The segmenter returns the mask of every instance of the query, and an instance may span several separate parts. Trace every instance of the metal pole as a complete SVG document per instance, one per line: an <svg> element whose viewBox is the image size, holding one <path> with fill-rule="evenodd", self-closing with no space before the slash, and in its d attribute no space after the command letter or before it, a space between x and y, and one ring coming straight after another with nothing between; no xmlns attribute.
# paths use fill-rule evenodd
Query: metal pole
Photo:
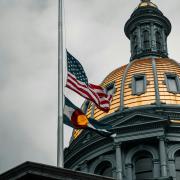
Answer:
<svg viewBox="0 0 180 180"><path fill-rule="evenodd" d="M63 150L64 146L64 141L63 122L63 107L64 103L63 86L63 49L64 51L63 46L63 0L58 0L58 118L57 137L57 167L59 167L63 168L64 166L64 154Z"/></svg>

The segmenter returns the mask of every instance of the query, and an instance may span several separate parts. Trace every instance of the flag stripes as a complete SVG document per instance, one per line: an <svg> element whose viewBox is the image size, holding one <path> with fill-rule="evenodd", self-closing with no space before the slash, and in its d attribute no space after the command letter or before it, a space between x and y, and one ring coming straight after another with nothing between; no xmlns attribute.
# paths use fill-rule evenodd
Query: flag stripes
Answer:
<svg viewBox="0 0 180 180"><path fill-rule="evenodd" d="M67 53L67 71L68 69L67 76L67 80L66 87L74 91L85 98L95 103L96 106L100 109L106 112L108 112L110 108L110 103L112 99L112 95L108 95L105 89L106 88L101 87L101 86L88 83L88 79L84 70L82 66L79 61L75 58L68 52Z"/></svg>
<svg viewBox="0 0 180 180"><path fill-rule="evenodd" d="M112 99L112 95L108 95L106 94L104 89L100 86L95 85L91 84L87 85L86 84L82 82L77 80L75 76L69 72L68 71L67 80L66 86L70 89L74 91L85 98L95 103L98 108L106 112L108 112L110 107L110 103Z"/></svg>
<svg viewBox="0 0 180 180"><path fill-rule="evenodd" d="M89 90L87 85L80 82L75 78L72 77L75 76L70 73L68 73L67 81L66 86L71 89L75 91L75 92L89 100L94 99L95 104L98 104L99 102L96 96Z"/></svg>

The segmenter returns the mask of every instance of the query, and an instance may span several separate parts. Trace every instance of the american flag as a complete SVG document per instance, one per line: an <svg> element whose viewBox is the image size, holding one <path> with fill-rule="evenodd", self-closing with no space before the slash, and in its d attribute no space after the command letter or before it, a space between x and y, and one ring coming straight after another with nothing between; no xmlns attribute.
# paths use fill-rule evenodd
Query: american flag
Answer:
<svg viewBox="0 0 180 180"><path fill-rule="evenodd" d="M108 112L110 108L110 103L112 99L112 95L106 93L106 89L98 85L96 85L88 83L88 79L82 66L79 61L75 58L68 52L67 53L67 71L68 69L67 76L67 80L66 87L74 91L83 97L95 103L96 106L100 109L106 112Z"/></svg>

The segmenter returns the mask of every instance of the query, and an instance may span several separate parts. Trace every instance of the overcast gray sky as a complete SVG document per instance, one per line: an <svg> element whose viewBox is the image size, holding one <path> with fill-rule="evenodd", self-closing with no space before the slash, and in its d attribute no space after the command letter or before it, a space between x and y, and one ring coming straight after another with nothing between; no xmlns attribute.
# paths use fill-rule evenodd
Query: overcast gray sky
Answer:
<svg viewBox="0 0 180 180"><path fill-rule="evenodd" d="M57 99L57 16L58 12L57 6L58 0L0 0L0 173L25 161L34 161L47 164L56 165L56 159ZM66 47L74 56L80 60L86 72L90 82L95 83L100 83L106 75L116 68L129 62L130 53L129 44L129 40L125 37L123 29L125 23L134 9L138 4L140 0L65 0L65 23L66 37L65 39ZM169 36L168 43L170 57L180 62L180 38L179 34L180 30L180 0L153 0L170 20L173 26L171 35ZM80 106L84 100L70 91L65 91L70 99L76 104ZM69 139L71 135L71 129L65 126L65 146L68 146Z"/></svg>

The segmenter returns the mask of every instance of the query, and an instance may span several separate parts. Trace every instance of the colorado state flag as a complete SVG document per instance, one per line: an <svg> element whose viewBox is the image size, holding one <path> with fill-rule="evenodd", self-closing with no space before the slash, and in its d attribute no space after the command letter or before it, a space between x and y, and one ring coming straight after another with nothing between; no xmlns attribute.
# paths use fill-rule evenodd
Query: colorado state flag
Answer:
<svg viewBox="0 0 180 180"><path fill-rule="evenodd" d="M101 123L91 118L87 118L87 117L82 111L82 110L77 107L66 97L65 98L64 116L63 119L65 124L73 128L78 129L87 129L96 131L99 134L103 136L111 136L112 134L113 133L109 131L111 128L111 126Z"/></svg>

